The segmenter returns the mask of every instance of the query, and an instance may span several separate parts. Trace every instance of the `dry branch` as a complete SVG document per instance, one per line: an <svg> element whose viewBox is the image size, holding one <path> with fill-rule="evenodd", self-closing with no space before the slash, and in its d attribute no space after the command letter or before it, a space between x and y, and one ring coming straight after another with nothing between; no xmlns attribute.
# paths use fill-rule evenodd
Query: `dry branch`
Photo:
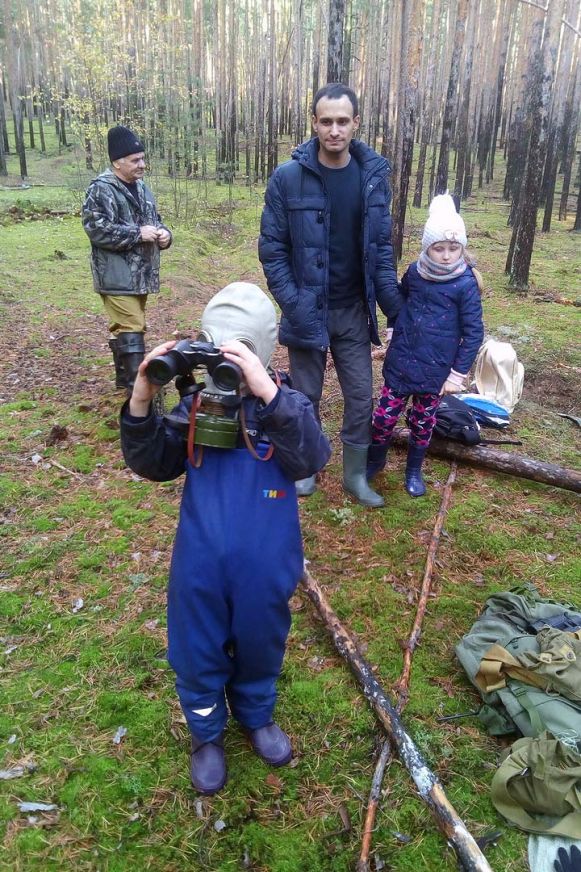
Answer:
<svg viewBox="0 0 581 872"><path fill-rule="evenodd" d="M332 637L337 650L347 661L360 684L365 695L388 734L402 761L410 773L420 796L431 810L441 831L453 847L466 872L492 872L491 868L474 839L450 802L435 774L429 769L417 747L405 730L397 712L374 675L371 667L359 650L355 642L332 610L318 584L306 568L302 580L305 591L315 606Z"/></svg>
<svg viewBox="0 0 581 872"><path fill-rule="evenodd" d="M456 479L458 464L454 461L444 490L440 507L429 544L422 585L414 622L410 635L405 645L404 652L402 674L396 685L398 697L398 711L402 710L408 699L412 656L419 642L422 624L426 609L430 590L436 555L445 518L449 505L452 487Z"/></svg>
<svg viewBox="0 0 581 872"><path fill-rule="evenodd" d="M456 443L433 438L428 451L430 455L452 459L507 474L517 476L553 486L581 493L581 472L521 455L483 446L468 448ZM408 429L401 429L394 433L393 445L407 447Z"/></svg>
<svg viewBox="0 0 581 872"><path fill-rule="evenodd" d="M374 772L363 831L361 851L357 867L357 872L368 872L369 868L369 855L377 808L378 808L383 778L385 769L391 757L391 744L387 738L383 743L379 758Z"/></svg>
<svg viewBox="0 0 581 872"><path fill-rule="evenodd" d="M404 650L404 662L401 676L396 685L398 696L397 709L400 713L407 702L409 694L409 683L411 672L411 659L420 638L421 627L427 604L436 556L444 521L448 508L452 489L457 473L457 464L454 460L443 494L440 507L436 520L429 545L420 595L413 627ZM391 755L391 747L388 739L383 744L374 773L367 810L362 840L362 844L357 872L368 872L369 867L368 863L371 840L384 772Z"/></svg>

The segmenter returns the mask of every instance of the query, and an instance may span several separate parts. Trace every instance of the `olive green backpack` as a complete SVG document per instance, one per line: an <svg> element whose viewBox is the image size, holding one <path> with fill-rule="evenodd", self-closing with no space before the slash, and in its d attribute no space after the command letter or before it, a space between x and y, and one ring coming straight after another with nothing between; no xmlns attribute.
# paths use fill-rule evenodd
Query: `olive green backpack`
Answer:
<svg viewBox="0 0 581 872"><path fill-rule="evenodd" d="M569 603L560 603L541 597L536 588L531 584L489 597L481 615L456 647L456 653L470 680L479 691L484 702L477 715L490 734L495 736L517 733L530 737L538 736L545 730L569 742L581 739L581 611Z"/></svg>
<svg viewBox="0 0 581 872"><path fill-rule="evenodd" d="M578 745L570 746L557 739L548 732L544 732L538 737L526 737L518 740L501 755L501 763L492 780L491 797L496 809L511 823L528 832L581 839L581 756Z"/></svg>

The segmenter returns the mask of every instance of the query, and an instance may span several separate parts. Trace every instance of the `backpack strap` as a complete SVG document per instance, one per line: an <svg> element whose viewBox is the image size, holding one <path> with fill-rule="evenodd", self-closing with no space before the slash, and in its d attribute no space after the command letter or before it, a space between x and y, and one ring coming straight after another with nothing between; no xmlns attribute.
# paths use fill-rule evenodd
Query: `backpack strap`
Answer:
<svg viewBox="0 0 581 872"><path fill-rule="evenodd" d="M484 284L482 275L476 267L472 266L471 268L478 287L479 292L481 295L483 290Z"/></svg>
<svg viewBox="0 0 581 872"><path fill-rule="evenodd" d="M531 730L535 736L540 735L547 728L540 715L539 708L532 702L528 693L528 687L522 684L511 683L510 689L520 705L527 713L529 717L531 725Z"/></svg>

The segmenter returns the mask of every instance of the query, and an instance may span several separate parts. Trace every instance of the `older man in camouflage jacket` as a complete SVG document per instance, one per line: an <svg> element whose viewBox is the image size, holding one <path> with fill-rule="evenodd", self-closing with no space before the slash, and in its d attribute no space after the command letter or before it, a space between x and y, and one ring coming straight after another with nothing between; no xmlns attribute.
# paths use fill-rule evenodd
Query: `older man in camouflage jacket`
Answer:
<svg viewBox="0 0 581 872"><path fill-rule="evenodd" d="M115 364L116 386L126 388L130 396L139 365L144 357L145 308L148 294L159 292L160 250L170 247L173 235L162 222L152 193L142 180L145 167L143 145L131 130L121 125L108 130L108 151L112 167L93 180L88 190L82 212L83 226L91 241L91 264L95 290L101 295L109 322L111 337L109 341Z"/></svg>

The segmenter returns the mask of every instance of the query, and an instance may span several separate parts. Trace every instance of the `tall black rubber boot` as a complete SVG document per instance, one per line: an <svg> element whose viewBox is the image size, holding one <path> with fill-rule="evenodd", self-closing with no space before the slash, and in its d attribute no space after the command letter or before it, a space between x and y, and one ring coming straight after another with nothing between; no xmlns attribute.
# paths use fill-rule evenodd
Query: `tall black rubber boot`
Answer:
<svg viewBox="0 0 581 872"><path fill-rule="evenodd" d="M143 333L133 332L124 332L117 335L117 346L118 354L122 364L126 379L126 385L127 397L131 396L140 363L143 361L145 354L145 346Z"/></svg>
<svg viewBox="0 0 581 872"><path fill-rule="evenodd" d="M127 381L124 369L118 351L117 338L114 337L109 339L108 343L112 353L115 369L115 387L119 389L123 389L127 387Z"/></svg>
<svg viewBox="0 0 581 872"><path fill-rule="evenodd" d="M366 474L367 468L368 445L353 445L343 444L343 489L362 505L370 507L384 507L384 499L369 487Z"/></svg>

